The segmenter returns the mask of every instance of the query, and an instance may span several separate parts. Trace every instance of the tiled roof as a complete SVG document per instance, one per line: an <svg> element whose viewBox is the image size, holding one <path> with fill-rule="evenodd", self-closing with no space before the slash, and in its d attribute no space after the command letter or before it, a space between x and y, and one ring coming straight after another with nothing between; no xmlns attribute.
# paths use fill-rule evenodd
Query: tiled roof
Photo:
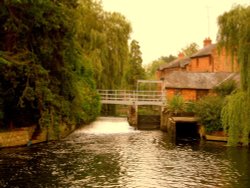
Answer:
<svg viewBox="0 0 250 188"><path fill-rule="evenodd" d="M185 65L189 64L191 59L188 57L186 57L182 59L177 59L169 63L166 63L160 66L158 70L162 70L164 69L171 68L182 67L180 68L187 66Z"/></svg>
<svg viewBox="0 0 250 188"><path fill-rule="evenodd" d="M167 90L168 88L185 89L211 89L227 80L232 79L237 81L235 82L239 82L240 77L238 73L234 73L216 72L208 72L204 73L177 71L173 71L166 75L164 79L164 86Z"/></svg>
<svg viewBox="0 0 250 188"><path fill-rule="evenodd" d="M192 58L198 57L207 56L212 54L213 49L215 49L217 45L216 44L212 44L210 45L209 45L201 49L197 52L190 56Z"/></svg>

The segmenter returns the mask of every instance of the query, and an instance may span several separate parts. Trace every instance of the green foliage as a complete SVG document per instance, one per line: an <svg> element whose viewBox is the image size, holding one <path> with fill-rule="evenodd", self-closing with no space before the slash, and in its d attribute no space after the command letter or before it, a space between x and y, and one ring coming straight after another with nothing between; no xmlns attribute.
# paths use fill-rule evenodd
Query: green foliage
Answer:
<svg viewBox="0 0 250 188"><path fill-rule="evenodd" d="M174 56L170 54L169 56L162 56L157 60L162 61L164 61L162 62L168 63L176 59L176 56Z"/></svg>
<svg viewBox="0 0 250 188"><path fill-rule="evenodd" d="M125 79L125 75L129 65L129 54L128 41L131 30L131 26L130 25L125 18L125 17L118 13L112 13L104 12L101 8L99 4L92 3L92 4L86 7L85 6L81 7L81 18L84 22L78 24L79 28L78 39L80 43L84 50L87 59L92 63L93 73L98 89L116 89L121 87L122 83Z"/></svg>
<svg viewBox="0 0 250 188"><path fill-rule="evenodd" d="M49 129L50 137L57 138L60 136L60 124L66 124L70 126L74 124L87 123L93 120L100 113L100 100L96 88L103 89L112 89L121 87L122 82L124 79L129 66L129 54L128 41L131 30L131 28L125 17L118 13L112 13L106 12L102 9L101 2L92 0L74 0L70 1L64 0L43 0L37 1L18 0L2 1L0 8L0 71L2 71L0 85L0 115L6 127L12 122L16 125L25 126L39 123L40 127L45 129Z"/></svg>
<svg viewBox="0 0 250 188"><path fill-rule="evenodd" d="M245 145L248 145L248 141L250 122L250 57L250 17L250 5L246 6L236 6L229 11L220 16L218 20L219 29L218 36L219 43L220 49L225 48L228 54L232 56L232 62L236 57L240 66L241 80L241 91L238 92L228 97L227 102L222 114L223 118L223 126L228 129L229 137L229 144L234 146L237 142L241 142Z"/></svg>
<svg viewBox="0 0 250 188"><path fill-rule="evenodd" d="M187 101L189 102L185 102L185 112L189 114L192 114L193 115L195 111L195 107L196 103L192 101Z"/></svg>
<svg viewBox="0 0 250 188"><path fill-rule="evenodd" d="M173 98L171 100L170 99L167 105L167 109L172 113L175 115L179 114L185 111L185 102L182 96L180 95L177 95L173 96Z"/></svg>
<svg viewBox="0 0 250 188"><path fill-rule="evenodd" d="M249 99L248 98L247 93L242 91L239 91L227 97L226 100L225 106L223 107L221 115L222 115L222 122L224 130L228 133L229 137L228 144L234 146L238 144L238 142L240 142L244 145L248 145L249 141L250 127L249 121L250 119L249 115L250 111L250 106L246 105Z"/></svg>
<svg viewBox="0 0 250 188"><path fill-rule="evenodd" d="M187 57L191 56L192 55L198 51L199 47L199 45L193 42L194 43L191 43L184 48L181 49L183 50L181 50L183 54Z"/></svg>
<svg viewBox="0 0 250 188"><path fill-rule="evenodd" d="M162 65L170 62L176 59L176 57L172 55L168 55L170 56L163 56L156 60L151 63L148 64L145 69L146 69L147 80L148 79L154 80L159 78L156 78L156 72L159 68Z"/></svg>
<svg viewBox="0 0 250 188"><path fill-rule="evenodd" d="M145 71L143 67L142 66L142 60L140 48L139 44L136 40L132 40L131 45L130 43L129 58L129 63L127 71L125 77L126 81L126 85L127 83L129 89L135 90L137 86L137 80L141 80L145 79Z"/></svg>
<svg viewBox="0 0 250 188"><path fill-rule="evenodd" d="M221 96L224 97L231 94L231 93L237 89L237 85L235 81L233 80L229 80L221 84L220 85L213 88L216 93Z"/></svg>
<svg viewBox="0 0 250 188"><path fill-rule="evenodd" d="M86 123L94 119L100 113L100 106L99 97L96 90L96 82L107 77L110 72L114 72L115 76L109 75L109 79L115 80L121 72L123 72L122 66L126 63L127 51L127 41L130 30L129 26L123 17L117 14L109 14L104 12L101 8L100 4L96 3L91 0L79 1L54 1L50 0L38 1L32 1L20 0L18 1L5 1L1 4L0 25L0 69L1 73L0 92L0 116L4 119L5 127L13 120L15 126L24 125L20 123L23 119L25 126L39 122L41 128L46 128L50 127L53 133L53 137L59 137L59 128L60 124L65 123L69 125L74 124ZM113 54L119 55L113 58ZM123 54L123 60L119 62ZM115 84L119 85L120 80ZM118 72L114 71L117 67Z"/></svg>
<svg viewBox="0 0 250 188"><path fill-rule="evenodd" d="M221 122L221 112L223 104L223 98L218 96L208 96L199 100L195 105L194 111L196 116L199 117L199 123L200 123L205 126L207 132L219 131L223 130L223 128Z"/></svg>

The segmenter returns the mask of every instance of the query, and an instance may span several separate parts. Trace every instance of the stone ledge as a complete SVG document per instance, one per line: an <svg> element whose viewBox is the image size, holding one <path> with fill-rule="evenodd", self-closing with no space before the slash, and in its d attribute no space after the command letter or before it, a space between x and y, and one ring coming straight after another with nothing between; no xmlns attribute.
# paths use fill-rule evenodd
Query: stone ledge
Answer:
<svg viewBox="0 0 250 188"><path fill-rule="evenodd" d="M32 127L27 127L13 130L5 132L0 132L0 147L11 147L27 145L34 131L35 127L34 126Z"/></svg>
<svg viewBox="0 0 250 188"><path fill-rule="evenodd" d="M207 139L205 140L212 141L216 141L227 142L228 138L229 137L224 136L220 136L208 135L206 134L205 138Z"/></svg>

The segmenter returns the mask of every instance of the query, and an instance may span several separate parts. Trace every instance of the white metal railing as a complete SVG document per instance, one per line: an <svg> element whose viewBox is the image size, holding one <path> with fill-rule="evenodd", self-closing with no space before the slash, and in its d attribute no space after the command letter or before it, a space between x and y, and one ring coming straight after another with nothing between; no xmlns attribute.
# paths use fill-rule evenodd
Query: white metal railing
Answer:
<svg viewBox="0 0 250 188"><path fill-rule="evenodd" d="M101 102L104 104L118 104L133 105L131 104L140 105L164 105L166 101L166 98L163 92L164 91L144 91L122 90L98 90L99 94L101 98Z"/></svg>

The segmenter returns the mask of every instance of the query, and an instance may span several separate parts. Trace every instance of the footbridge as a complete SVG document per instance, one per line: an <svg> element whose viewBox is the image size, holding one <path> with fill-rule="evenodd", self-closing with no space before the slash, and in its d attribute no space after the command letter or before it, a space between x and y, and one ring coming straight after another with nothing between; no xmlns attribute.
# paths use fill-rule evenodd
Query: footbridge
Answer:
<svg viewBox="0 0 250 188"><path fill-rule="evenodd" d="M143 105L148 105L165 106L166 104L166 97L163 91L155 91L149 90L145 91L141 90L134 90L136 91L130 90L98 90L99 94L101 98L101 103L104 104L111 104L130 105L138 106Z"/></svg>
<svg viewBox="0 0 250 188"><path fill-rule="evenodd" d="M142 125L144 126L143 128L159 128L162 118L163 110L166 105L166 96L163 87L163 81L159 80L138 80L136 90L98 90L101 100L101 104L128 105L128 120L129 124L138 128L138 129L142 128ZM143 108L143 106L158 106L159 111L159 115L139 115L138 108ZM147 88L147 90L143 89L139 89L142 88ZM144 87L139 87L143 84ZM148 87L145 87L146 83Z"/></svg>

